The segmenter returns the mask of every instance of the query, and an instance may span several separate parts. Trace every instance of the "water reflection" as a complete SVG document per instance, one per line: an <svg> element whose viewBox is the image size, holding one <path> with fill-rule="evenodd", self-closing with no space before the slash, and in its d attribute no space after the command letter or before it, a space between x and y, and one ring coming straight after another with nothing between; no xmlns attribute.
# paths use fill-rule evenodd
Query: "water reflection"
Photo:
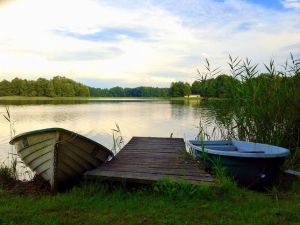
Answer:
<svg viewBox="0 0 300 225"><path fill-rule="evenodd" d="M31 101L33 102L24 101L18 102L0 101L0 110L3 114L5 110L4 105L9 105L12 117L15 122L16 134L32 130L50 127L60 127L74 131L86 136L110 148L112 147L112 130L117 122L121 129L126 142L128 142L132 136L149 136L168 137L172 132L174 137L184 137L190 139L194 139L198 132L198 128L199 120L209 120L214 123L217 110L212 107L196 101L172 101L164 100L146 101L126 100L108 101L110 100L98 101L81 101L67 101L65 100L57 102L51 101L44 104L43 101ZM0 120L0 163L6 158L9 147L8 143L10 138L9 129L9 124L1 115ZM211 123L211 128L215 125Z"/></svg>
<svg viewBox="0 0 300 225"><path fill-rule="evenodd" d="M0 100L0 105L39 105L52 104L56 105L63 104L85 104L89 102L87 99L77 100L71 100L73 99L67 100L55 100L57 99L51 100L23 100L15 99L17 100L8 99L6 100Z"/></svg>
<svg viewBox="0 0 300 225"><path fill-rule="evenodd" d="M70 98L62 99L26 99L28 98L22 99L11 99L7 98L9 99L0 99L0 105L49 105L47 104L54 105L60 105L65 104L69 105L74 104L88 104L107 103L112 104L110 103L129 102L144 102L159 101L161 100L155 99L148 99L128 98L81 98L83 99L78 98L74 99Z"/></svg>

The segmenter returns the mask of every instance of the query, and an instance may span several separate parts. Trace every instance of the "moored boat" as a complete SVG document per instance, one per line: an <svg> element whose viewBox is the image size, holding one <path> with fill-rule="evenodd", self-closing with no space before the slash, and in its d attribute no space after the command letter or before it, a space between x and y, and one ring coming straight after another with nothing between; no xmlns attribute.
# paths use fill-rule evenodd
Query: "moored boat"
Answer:
<svg viewBox="0 0 300 225"><path fill-rule="evenodd" d="M237 182L245 185L254 187L268 185L274 182L278 176L281 166L286 158L289 154L289 150L284 148L265 144L256 143L241 141L196 141L190 140L192 141L187 141L187 145L191 153L196 157L201 159L205 162L208 169L211 171L216 164L225 168L227 174L237 180Z"/></svg>
<svg viewBox="0 0 300 225"><path fill-rule="evenodd" d="M99 166L103 163L108 160L109 157L113 157L113 153L108 149L100 144L88 138L74 132L60 128L47 128L28 132L18 135L11 140L10 144L15 145L18 154L26 165L50 183L52 191L54 190L71 180L75 179L81 176L85 171L93 169Z"/></svg>

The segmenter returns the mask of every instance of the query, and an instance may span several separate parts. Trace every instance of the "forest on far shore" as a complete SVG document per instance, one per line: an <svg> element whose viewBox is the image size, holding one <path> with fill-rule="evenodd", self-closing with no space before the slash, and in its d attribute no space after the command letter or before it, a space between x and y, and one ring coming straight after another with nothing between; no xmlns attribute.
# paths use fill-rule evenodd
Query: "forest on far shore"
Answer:
<svg viewBox="0 0 300 225"><path fill-rule="evenodd" d="M200 95L204 97L212 97L229 98L234 95L233 90L238 86L243 84L239 80L227 75L220 75L215 78L194 81L191 85L189 83L180 81L171 83L169 88L149 87L123 88L118 86L110 88L97 88L88 86L62 76L56 76L49 80L43 78L39 78L36 80L30 80L15 78L10 81L4 80L0 81L0 96L26 96L33 97L37 96L56 97L180 97L192 95ZM261 74L252 79L257 82L268 79L269 74Z"/></svg>

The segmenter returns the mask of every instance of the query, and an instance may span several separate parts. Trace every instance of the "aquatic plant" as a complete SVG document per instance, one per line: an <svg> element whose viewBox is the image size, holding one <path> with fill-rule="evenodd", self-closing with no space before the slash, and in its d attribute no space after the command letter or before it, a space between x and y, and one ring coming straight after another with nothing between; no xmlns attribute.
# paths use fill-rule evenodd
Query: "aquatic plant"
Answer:
<svg viewBox="0 0 300 225"><path fill-rule="evenodd" d="M27 179L31 180L34 176L34 174L24 163L19 157L13 145L9 148L7 159L8 159L8 163L6 164L2 163L1 167L0 165L0 170L2 170L2 172L0 172L0 176L9 177L15 179L13 180L17 180L20 178ZM16 132L15 126L15 122L12 117L9 106L5 106L5 112L3 115L4 119L5 118L9 124L10 134L10 139L11 139L15 136Z"/></svg>
<svg viewBox="0 0 300 225"><path fill-rule="evenodd" d="M233 139L257 142L271 144L289 148L293 154L291 158L296 159L297 149L300 143L300 113L300 59L296 59L291 53L290 57L279 70L272 58L268 64L264 64L266 71L265 73L260 73L258 64L254 63L248 58L242 60L242 58L229 56L229 61L230 75L240 82L231 82L231 88L232 92L230 101L223 104L227 111L224 110L223 115L218 115L215 122L223 139ZM205 80L208 75L214 76L210 65L206 59L206 73L199 73L200 79ZM209 105L211 103L204 103Z"/></svg>
<svg viewBox="0 0 300 225"><path fill-rule="evenodd" d="M18 179L18 173L17 169L18 159L14 146L11 146L8 152L8 166L3 164L2 169L7 172L9 171L10 172L6 174L8 175L8 174L16 180ZM3 115L3 116L7 121L9 124L10 139L12 139L15 135L16 132L14 124L14 120L13 120L11 115L9 106L5 106L5 112ZM5 175L5 174L6 173L2 174Z"/></svg>
<svg viewBox="0 0 300 225"><path fill-rule="evenodd" d="M116 122L115 124L116 128L112 129L113 133L112 136L113 134L113 141L112 152L116 155L122 148L124 143L124 139L121 132L119 125Z"/></svg>

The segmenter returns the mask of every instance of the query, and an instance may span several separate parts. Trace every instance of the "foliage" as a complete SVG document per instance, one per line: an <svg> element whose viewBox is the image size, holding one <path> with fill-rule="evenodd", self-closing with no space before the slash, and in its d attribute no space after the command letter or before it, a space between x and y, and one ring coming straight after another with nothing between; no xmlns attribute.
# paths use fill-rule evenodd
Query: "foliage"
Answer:
<svg viewBox="0 0 300 225"><path fill-rule="evenodd" d="M300 60L295 61L291 54L291 60L287 61L285 71L278 71L275 67L274 60L270 61L269 65L264 65L269 73L257 76L257 64L252 64L251 60L247 59L243 62L231 67L239 69L237 76L241 79L242 85L234 88L236 94L234 97L236 117L234 119L234 125L238 131L238 138L246 140L278 145L290 148L294 148L299 145L300 111Z"/></svg>
<svg viewBox="0 0 300 225"><path fill-rule="evenodd" d="M125 95L124 89L118 86L116 87L114 87L109 90L109 92L112 98L113 97L124 97Z"/></svg>
<svg viewBox="0 0 300 225"><path fill-rule="evenodd" d="M239 86L240 84L239 80L236 79L230 76L224 74L222 75L217 76L219 77L202 80L197 80L192 83L192 93L195 94L200 95L204 97L210 97L227 98L231 98L234 94L234 90L233 92L232 86Z"/></svg>
<svg viewBox="0 0 300 225"><path fill-rule="evenodd" d="M65 77L56 76L49 80L43 78L39 78L35 81L26 80L26 79L15 78L10 82L6 80L0 81L0 96L24 96L33 97L37 96L56 97L90 97L88 96L95 97L169 97L169 88L147 87L124 88L117 86L109 89L105 88L103 89L99 88L89 87L80 83L74 81Z"/></svg>
<svg viewBox="0 0 300 225"><path fill-rule="evenodd" d="M173 97L182 97L191 95L192 92L191 91L190 85L188 83L184 83L180 81L178 82L172 82L171 85L169 92L170 90L170 96Z"/></svg>
<svg viewBox="0 0 300 225"><path fill-rule="evenodd" d="M90 93L92 97L168 97L169 93L168 94L169 90L168 88L148 87L125 88L124 88L118 86L108 89L95 88L89 87Z"/></svg>
<svg viewBox="0 0 300 225"><path fill-rule="evenodd" d="M291 58L287 60L281 71L277 69L273 60L270 60L269 65L264 65L266 69L267 73L259 73L258 68L258 64L255 64L249 59L242 60L238 58L229 57L229 63L232 79L237 79L229 84L231 91L230 100L224 104L222 115L217 112L215 116L218 127L223 135L221 138L243 140L271 144L288 148L292 151L294 156L300 143L299 133L300 125L300 60L295 58L291 54Z"/></svg>
<svg viewBox="0 0 300 225"><path fill-rule="evenodd" d="M2 80L0 83L0 96L26 96L33 97L37 96L58 97L70 97L77 96L86 97L90 96L89 89L88 87L84 85L67 78L59 76L55 76L53 79L49 80L43 78L39 78L35 81L17 78L14 79L10 82L6 80Z"/></svg>

